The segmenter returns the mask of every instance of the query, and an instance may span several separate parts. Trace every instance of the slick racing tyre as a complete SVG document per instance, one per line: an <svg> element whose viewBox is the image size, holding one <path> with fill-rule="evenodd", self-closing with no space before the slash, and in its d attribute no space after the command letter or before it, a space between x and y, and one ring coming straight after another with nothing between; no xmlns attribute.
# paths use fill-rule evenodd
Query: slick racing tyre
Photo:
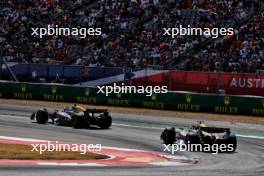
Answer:
<svg viewBox="0 0 264 176"><path fill-rule="evenodd" d="M36 120L38 124L44 124L48 122L48 112L43 110L38 110L36 114Z"/></svg>
<svg viewBox="0 0 264 176"><path fill-rule="evenodd" d="M166 129L162 132L161 136L161 140L162 139L164 144L168 145L170 144L174 144L174 143L176 139L176 134L174 129Z"/></svg>
<svg viewBox="0 0 264 176"><path fill-rule="evenodd" d="M111 116L107 116L101 115L102 116L98 117L97 122L97 126L101 128L102 129L106 129L110 128L110 127L112 124L112 117Z"/></svg>
<svg viewBox="0 0 264 176"><path fill-rule="evenodd" d="M83 116L79 116L75 115L71 117L73 118L72 126L74 128L78 128L76 129L80 128L78 129L82 128L85 128L86 124L85 126L86 122Z"/></svg>
<svg viewBox="0 0 264 176"><path fill-rule="evenodd" d="M237 145L237 140L236 136L229 136L229 138L227 140L226 144L228 145L232 144L232 150L228 152L232 153L236 151Z"/></svg>

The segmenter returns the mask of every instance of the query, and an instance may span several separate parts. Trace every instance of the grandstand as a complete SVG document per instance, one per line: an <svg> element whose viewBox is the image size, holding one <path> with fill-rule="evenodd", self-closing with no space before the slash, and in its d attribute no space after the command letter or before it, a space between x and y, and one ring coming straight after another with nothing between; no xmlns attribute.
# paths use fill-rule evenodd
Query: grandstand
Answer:
<svg viewBox="0 0 264 176"><path fill-rule="evenodd" d="M210 0L203 0L199 1L193 0L103 0L99 1L91 0L41 0L37 1L25 0L1 0L0 5L0 17L1 69L1 79L10 79L19 81L58 82L77 84L86 81L85 85L91 81L93 85L97 85L96 80L101 81L110 77L125 77L126 71L131 69L133 73L145 73L148 68L162 70L156 74L165 74L172 70L212 72L247 73L262 74L264 70L264 6L262 0ZM31 35L31 27L44 27L48 25L59 25L63 27L101 27L103 32L101 36L92 36L82 39L76 36L47 36L42 39ZM204 36L182 36L172 39L167 36L163 36L163 27L178 27L178 25L211 28L232 27L235 31L234 36L224 36L214 39ZM33 73L37 73L39 79L31 79ZM101 68L111 69L111 71L102 73ZM167 84L177 84L177 81L170 80ZM24 72L20 68L28 68ZM65 67L69 68L65 74ZM70 77L71 71L74 76ZM145 77L151 76L147 73ZM20 66L26 64L30 66ZM54 64L58 70L54 69Z"/></svg>

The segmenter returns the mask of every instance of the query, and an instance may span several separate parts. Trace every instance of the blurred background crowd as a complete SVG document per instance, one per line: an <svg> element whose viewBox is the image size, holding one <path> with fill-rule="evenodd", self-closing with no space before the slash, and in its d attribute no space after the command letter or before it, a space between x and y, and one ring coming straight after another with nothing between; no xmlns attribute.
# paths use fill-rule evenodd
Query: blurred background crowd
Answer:
<svg viewBox="0 0 264 176"><path fill-rule="evenodd" d="M227 72L238 72L255 73L260 70L264 70L264 19L263 2L259 0L97 0L11 0L1 0L0 5L0 39L3 61L11 63L68 64L73 65L107 67L128 67L134 69L141 69L150 65L164 69L173 68L190 71L214 71L221 70ZM64 27L87 27L102 28L102 36L92 36L82 39L77 36L49 36L42 39L30 35L32 27L44 27L49 24ZM232 36L224 36L214 39L207 36L179 36L174 39L164 36L163 28L178 27L179 25L204 28L223 27L232 27L236 33Z"/></svg>

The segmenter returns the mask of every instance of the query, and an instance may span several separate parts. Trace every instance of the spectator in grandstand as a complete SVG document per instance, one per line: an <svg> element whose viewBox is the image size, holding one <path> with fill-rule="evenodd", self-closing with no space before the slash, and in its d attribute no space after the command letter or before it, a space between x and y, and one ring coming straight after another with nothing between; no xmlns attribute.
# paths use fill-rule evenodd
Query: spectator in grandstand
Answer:
<svg viewBox="0 0 264 176"><path fill-rule="evenodd" d="M205 36L180 36L174 39L163 36L163 27L176 27L180 25L190 25L196 27L224 27L231 26L243 19L251 12L260 7L259 0L252 1L246 0L213 0L209 1L183 0L127 0L123 1L111 0L94 1L70 0L44 0L36 1L24 0L22 4L20 0L11 1L6 0L1 1L0 16L0 30L7 41L3 50L4 60L11 62L36 63L67 63L90 66L107 66L122 67L143 68L149 65L154 65L165 66L186 54L191 49L195 54L184 68L188 70L195 70L214 71L220 68L225 71L233 71L252 72L263 67L263 30L263 14L258 16L253 22L237 29L236 34L233 36L218 40L207 46L204 51L198 52L199 47L209 39ZM40 39L29 35L29 31L30 27L35 26L42 27L48 24L55 24L66 27L98 27L102 28L102 35L82 39L76 36L51 36Z"/></svg>
<svg viewBox="0 0 264 176"><path fill-rule="evenodd" d="M256 16L246 24L237 29L234 36L229 36L212 43L212 44L207 46L206 49L199 53L193 58L188 62L186 66L187 70L208 71L219 71L219 70L227 72L242 72L255 73L260 70L264 70L264 36L263 38L264 30L264 12Z"/></svg>

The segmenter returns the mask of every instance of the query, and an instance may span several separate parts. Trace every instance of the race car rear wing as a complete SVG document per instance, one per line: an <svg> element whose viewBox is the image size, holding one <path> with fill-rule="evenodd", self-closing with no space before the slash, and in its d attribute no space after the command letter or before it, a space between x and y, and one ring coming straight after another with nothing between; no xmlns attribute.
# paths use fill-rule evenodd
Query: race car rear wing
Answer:
<svg viewBox="0 0 264 176"><path fill-rule="evenodd" d="M228 132L226 133L230 134L230 128L226 128L212 127L198 127L200 130L208 133L221 133Z"/></svg>
<svg viewBox="0 0 264 176"><path fill-rule="evenodd" d="M94 114L99 113L106 113L109 111L106 109L86 109L85 113L90 113Z"/></svg>

